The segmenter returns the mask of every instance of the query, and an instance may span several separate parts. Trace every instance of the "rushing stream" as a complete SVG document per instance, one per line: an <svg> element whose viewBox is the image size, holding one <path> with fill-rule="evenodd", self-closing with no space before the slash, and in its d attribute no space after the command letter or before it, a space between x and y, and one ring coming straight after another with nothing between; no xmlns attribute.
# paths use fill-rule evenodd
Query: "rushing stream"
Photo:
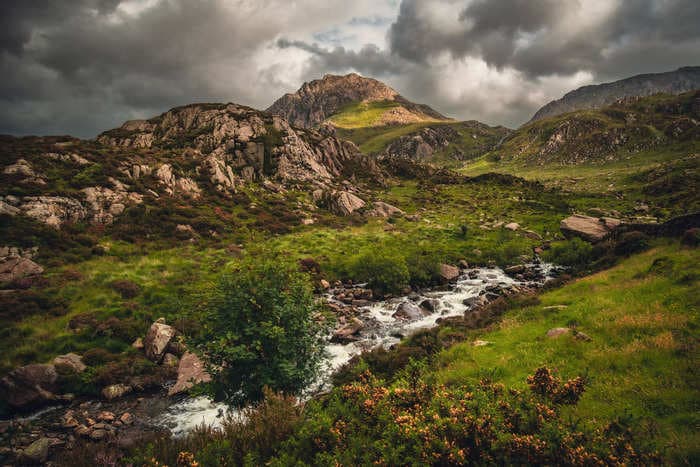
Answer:
<svg viewBox="0 0 700 467"><path fill-rule="evenodd" d="M357 307L359 312L357 316L363 323L363 328L357 335L354 341L346 343L329 343L327 347L328 355L328 365L317 383L313 385L313 391L319 391L327 388L332 373L361 352L382 346L387 348L400 341L400 336L407 336L419 330L434 327L439 319L462 315L470 309L470 300L498 289L502 290L517 287L539 287L552 276L555 268L548 263L534 263L527 265L527 269L535 279L529 280L517 280L507 275L500 268L480 268L463 271L459 278L445 290L429 290L383 301L376 301L364 306ZM174 435L181 435L203 423L219 427L227 407L223 404L215 403L204 397L184 399L169 406L152 420L154 424L169 428ZM415 319L403 319L393 316L402 303L418 304L429 299L433 305L434 312ZM326 297L331 303L338 303L332 290Z"/></svg>

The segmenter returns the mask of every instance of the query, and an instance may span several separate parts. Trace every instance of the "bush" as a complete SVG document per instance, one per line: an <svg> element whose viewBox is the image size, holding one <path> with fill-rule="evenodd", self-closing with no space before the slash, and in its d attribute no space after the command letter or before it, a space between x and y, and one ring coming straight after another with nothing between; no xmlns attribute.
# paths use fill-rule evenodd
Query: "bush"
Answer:
<svg viewBox="0 0 700 467"><path fill-rule="evenodd" d="M578 238L574 238L565 242L553 245L551 249L544 252L544 259L549 262L564 266L570 267L576 270L582 269L589 265L593 258L593 247L587 242Z"/></svg>
<svg viewBox="0 0 700 467"><path fill-rule="evenodd" d="M125 279L123 280L116 280L110 283L111 288L120 294L122 298L126 299L130 299L136 297L140 293L141 289L139 285L131 281Z"/></svg>
<svg viewBox="0 0 700 467"><path fill-rule="evenodd" d="M281 263L277 259L258 257L243 261L234 270L223 273L204 295L200 307L201 330L191 338L191 343L204 356L215 379L209 390L214 396L235 405L241 405L261 399L264 387L290 394L298 394L316 378L325 349L324 329L318 318L319 308L314 299L312 285L309 276L298 271L298 265Z"/></svg>
<svg viewBox="0 0 700 467"><path fill-rule="evenodd" d="M540 368L528 380L531 390L506 389L503 385L484 380L476 384L448 387L436 384L421 374L421 366L413 364L408 366L396 384L388 386L367 372L360 381L336 389L325 401L308 404L304 422L268 465L406 465L408 459L415 465L604 465L614 459L614 463L641 465L659 462L659 458L638 443L632 431L622 422L596 428L588 424L572 424L560 406L576 404L585 388L585 380L578 378L563 382L546 368Z"/></svg>
<svg viewBox="0 0 700 467"><path fill-rule="evenodd" d="M638 231L630 231L632 232L627 232L621 235L615 246L615 254L619 256L626 256L646 250L649 245L649 239L647 235Z"/></svg>
<svg viewBox="0 0 700 467"><path fill-rule="evenodd" d="M363 282L367 282L370 287L379 294L385 294L390 292L397 293L409 284L410 276L406 261L402 255L384 250L367 252L356 257L351 264L349 274L354 279Z"/></svg>

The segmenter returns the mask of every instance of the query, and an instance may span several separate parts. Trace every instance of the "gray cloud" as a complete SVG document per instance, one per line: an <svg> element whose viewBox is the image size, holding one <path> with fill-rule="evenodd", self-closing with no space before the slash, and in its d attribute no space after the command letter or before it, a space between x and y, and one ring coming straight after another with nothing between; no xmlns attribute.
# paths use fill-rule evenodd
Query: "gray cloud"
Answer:
<svg viewBox="0 0 700 467"><path fill-rule="evenodd" d="M662 2L651 0L626 0L601 2L577 0L474 0L470 2L445 0L403 0L397 20L389 29L389 39L392 52L409 60L427 63L434 57L447 52L457 59L468 56L481 58L488 64L499 68L510 67L534 77L556 74L570 74L583 70L590 71L601 78L618 77L632 71L661 71L677 65L700 62L700 10L696 0L671 0ZM454 10L454 14L437 18L432 13L438 5L448 5ZM640 49L647 49L646 60L640 60ZM618 65L635 61L636 67Z"/></svg>
<svg viewBox="0 0 700 467"><path fill-rule="evenodd" d="M0 20L0 133L27 134L71 134L90 137L127 119L152 116L174 106L199 101L232 101L265 109L278 95L298 89L302 81L328 74L354 71L383 80L407 97L454 116L517 126L541 105L575 87L644 72L662 71L700 63L700 11L695 0L403 0L399 7L394 0L301 0L291 3L284 0L75 0L63 2L48 0L6 0Z"/></svg>

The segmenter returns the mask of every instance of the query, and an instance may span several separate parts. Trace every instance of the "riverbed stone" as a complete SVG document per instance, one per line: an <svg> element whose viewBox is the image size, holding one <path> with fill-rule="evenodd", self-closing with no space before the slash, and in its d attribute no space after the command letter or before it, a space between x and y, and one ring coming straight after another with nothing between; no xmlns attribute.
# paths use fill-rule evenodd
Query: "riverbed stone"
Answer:
<svg viewBox="0 0 700 467"><path fill-rule="evenodd" d="M49 449L52 443L50 439L45 437L42 437L33 442L22 451L21 458L23 462L31 464L43 464L48 459Z"/></svg>
<svg viewBox="0 0 700 467"><path fill-rule="evenodd" d="M56 384L58 376L54 365L46 364L30 364L16 369L0 380L0 398L3 398L12 407L16 409L25 409L41 405L55 398L53 392L57 389Z"/></svg>
<svg viewBox="0 0 700 467"><path fill-rule="evenodd" d="M444 264L440 264L439 269L439 276L445 281L449 282L457 279L460 273L459 268L452 265Z"/></svg>
<svg viewBox="0 0 700 467"><path fill-rule="evenodd" d="M410 320L417 320L423 318L427 313L418 306L413 303L409 302L402 302L398 307L396 311L392 316L397 319Z"/></svg>
<svg viewBox="0 0 700 467"><path fill-rule="evenodd" d="M116 384L105 387L102 391L102 395L105 399L109 400L113 400L124 396L132 391L132 387L122 384Z"/></svg>

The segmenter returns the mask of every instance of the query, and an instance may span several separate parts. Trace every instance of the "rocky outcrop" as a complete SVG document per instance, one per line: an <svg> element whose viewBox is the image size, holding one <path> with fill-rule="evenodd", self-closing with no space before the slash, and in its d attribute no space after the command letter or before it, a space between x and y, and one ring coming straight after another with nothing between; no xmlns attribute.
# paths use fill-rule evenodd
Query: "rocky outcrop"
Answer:
<svg viewBox="0 0 700 467"><path fill-rule="evenodd" d="M537 111L528 123L538 120L582 109L596 109L610 105L622 98L633 96L647 96L659 93L677 94L700 89L700 67L684 67L671 72L639 75L613 82L596 85L585 86L568 93L558 100L550 102Z"/></svg>
<svg viewBox="0 0 700 467"><path fill-rule="evenodd" d="M451 126L445 125L437 125L424 128L415 133L400 137L395 140L385 149L384 153L388 155L410 158L418 160L424 160L429 159L438 151L447 147L449 144L458 140L460 136L459 132Z"/></svg>
<svg viewBox="0 0 700 467"><path fill-rule="evenodd" d="M285 119L236 104L196 104L174 109L154 119L127 123L120 128L103 133L97 139L102 144L124 148L140 148L185 149L188 157L200 162L197 172L207 174L212 185L220 192L231 192L240 184L254 180L268 178L282 182L303 182L328 183L339 177L350 167L354 167L362 156L354 143L336 138L330 131L296 130ZM171 164L163 164L153 172L168 194L181 193L196 197L202 189L190 175L178 173ZM125 167L132 177L141 172L141 164L138 169Z"/></svg>
<svg viewBox="0 0 700 467"><path fill-rule="evenodd" d="M598 242L611 232L620 226L621 221L617 219L606 217L597 218L583 215L575 214L561 221L560 228L564 235L570 238L576 236L590 242Z"/></svg>
<svg viewBox="0 0 700 467"><path fill-rule="evenodd" d="M85 196L85 202L88 208L89 214L89 221L94 224L111 224L117 216L123 213L127 206L142 203L143 197L140 193L126 191L126 186L113 179L112 182L115 188L102 187L98 186L85 188L82 191Z"/></svg>
<svg viewBox="0 0 700 467"><path fill-rule="evenodd" d="M344 76L326 75L322 79L304 83L297 92L284 95L269 107L267 111L273 114L281 116L295 126L309 128L317 127L348 104L358 102L378 102L387 101L394 102L398 105L390 109L382 119L381 124L406 123L410 121L447 120L444 116L427 106L413 103L400 96L395 90L375 79L362 77L354 72Z"/></svg>
<svg viewBox="0 0 700 467"><path fill-rule="evenodd" d="M57 383L58 375L54 366L47 364L32 364L17 368L0 380L0 393L9 406L18 410L23 410L39 406L46 402L55 398L53 393L57 388Z"/></svg>
<svg viewBox="0 0 700 467"><path fill-rule="evenodd" d="M177 381L168 391L168 395L171 396L184 392L188 390L197 384L211 382L211 376L206 370L204 364L196 354L189 352L185 352L179 362L178 368Z"/></svg>
<svg viewBox="0 0 700 467"><path fill-rule="evenodd" d="M77 200L72 198L55 196L26 196L16 201L13 207L17 209L13 215L22 214L55 228L59 228L63 223L77 223L87 218L88 214L88 210ZM9 197L5 197L5 202L7 202Z"/></svg>

